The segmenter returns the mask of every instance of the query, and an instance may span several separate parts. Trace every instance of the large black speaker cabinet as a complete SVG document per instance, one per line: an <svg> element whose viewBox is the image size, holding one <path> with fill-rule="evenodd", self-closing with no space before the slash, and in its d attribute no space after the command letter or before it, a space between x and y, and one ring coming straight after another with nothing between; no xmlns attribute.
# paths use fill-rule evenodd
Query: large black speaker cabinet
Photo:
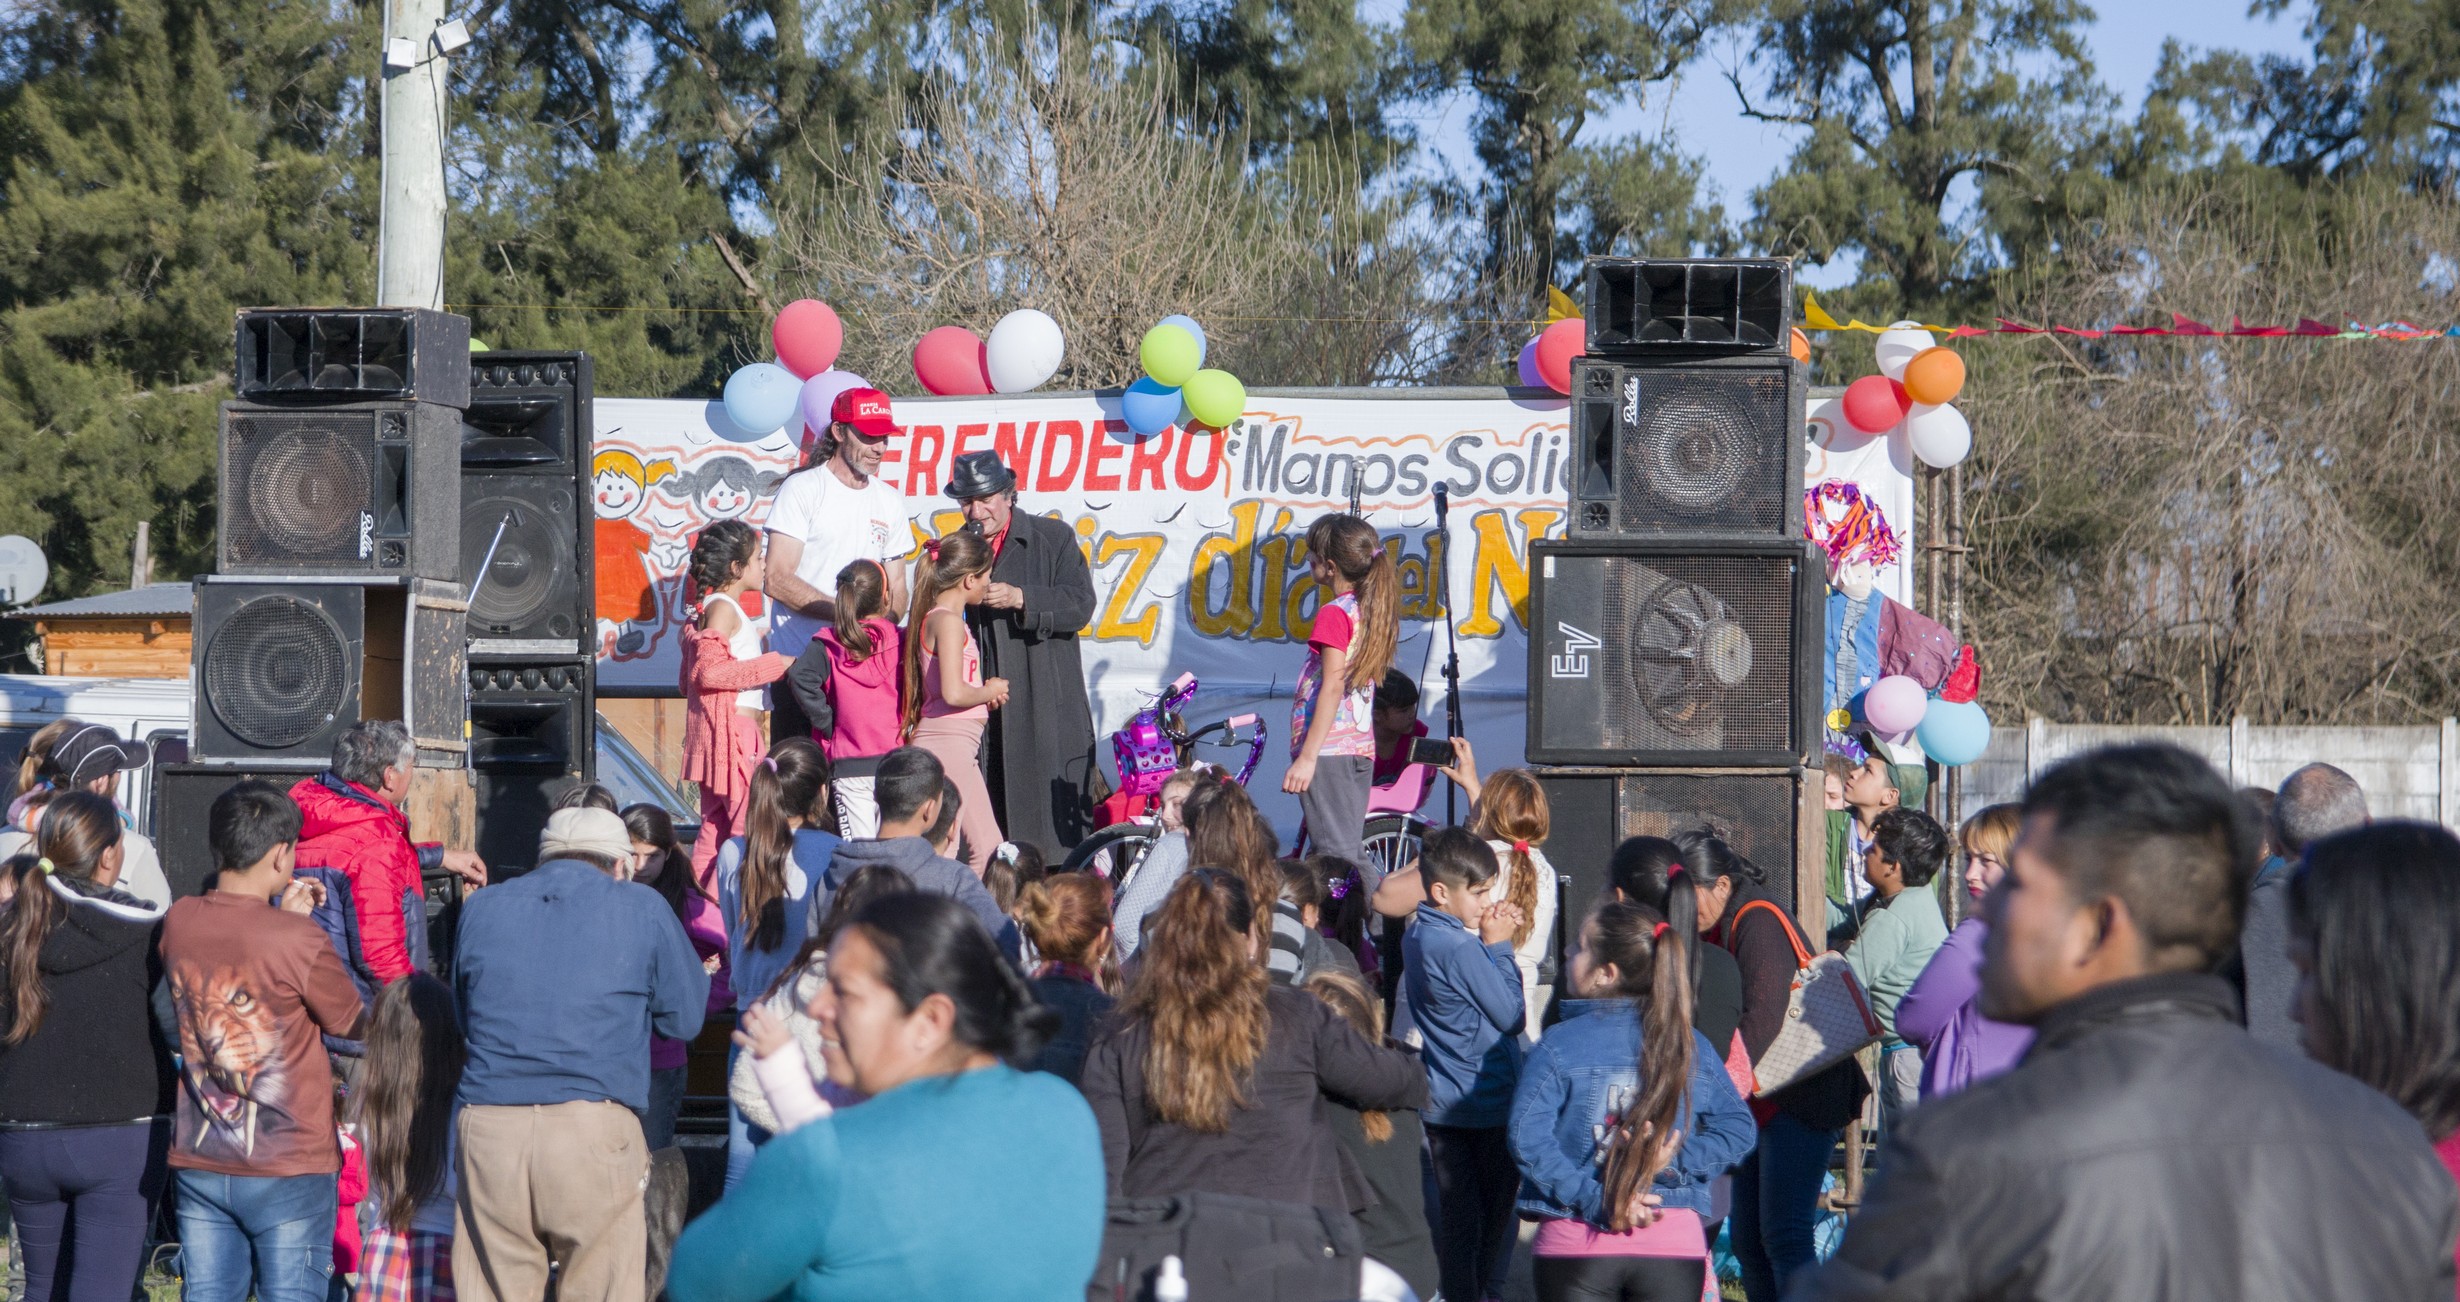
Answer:
<svg viewBox="0 0 2460 1302"><path fill-rule="evenodd" d="M535 866L538 837L551 810L552 797L570 782L595 780L594 660L576 658L564 661L522 664L474 664L469 670L472 765L477 797L477 851L498 880Z"/></svg>
<svg viewBox="0 0 2460 1302"><path fill-rule="evenodd" d="M1823 639L1822 572L1808 543L1538 542L1531 549L1529 702L1526 754L1532 763L1618 765L1800 765L1819 737L1819 656Z"/></svg>
<svg viewBox="0 0 2460 1302"><path fill-rule="evenodd" d="M1593 257L1586 263L1587 324L1585 353L1595 356L1650 354L1701 355L1755 351L1789 352L1792 323L1790 262L1782 259L1660 259Z"/></svg>
<svg viewBox="0 0 2460 1302"><path fill-rule="evenodd" d="M467 661L463 632L467 604L458 585L419 580L384 585L327 579L236 579L206 576L195 583L191 755L192 759L313 770L328 764L334 739L362 719L399 719L410 729L422 767L460 767L466 750L463 678Z"/></svg>
<svg viewBox="0 0 2460 1302"><path fill-rule="evenodd" d="M309 773L294 768L217 764L180 763L158 765L152 775L152 826L163 869L174 899L203 893L205 880L216 870L208 834L210 812L214 801L236 784L249 779L263 780L286 792Z"/></svg>
<svg viewBox="0 0 2460 1302"><path fill-rule="evenodd" d="M413 577L451 581L460 579L460 411L435 404L392 402L300 407L234 402L222 406L218 498L218 569L225 574Z"/></svg>
<svg viewBox="0 0 2460 1302"><path fill-rule="evenodd" d="M553 465L580 469L585 479L593 422L594 367L587 353L562 351L499 350L474 356L471 367L471 392L461 450L463 466L530 467Z"/></svg>
<svg viewBox="0 0 2460 1302"><path fill-rule="evenodd" d="M1568 933L1602 899L1610 897L1610 857L1615 846L1634 836L1672 837L1681 832L1710 829L1764 872L1766 896L1791 912L1797 897L1803 850L1804 796L1818 791L1817 773L1794 770L1624 770L1538 767L1535 774L1551 810L1547 857L1573 880L1562 905Z"/></svg>
<svg viewBox="0 0 2460 1302"><path fill-rule="evenodd" d="M1677 362L1574 359L1571 414L1572 453L1570 537L1755 537L1786 540L1803 535L1805 370L1786 355Z"/></svg>
<svg viewBox="0 0 2460 1302"><path fill-rule="evenodd" d="M271 402L320 403L384 398L430 402L457 408L468 405L471 394L469 321L457 315L414 308L263 308L239 312L236 333L236 389L242 398Z"/></svg>
<svg viewBox="0 0 2460 1302"><path fill-rule="evenodd" d="M474 370L474 392L461 443L462 479L461 560L471 599L471 654L485 661L586 656L594 630L593 510L588 469L592 450L593 367L583 352L504 352L482 354ZM502 541L486 559L500 528Z"/></svg>

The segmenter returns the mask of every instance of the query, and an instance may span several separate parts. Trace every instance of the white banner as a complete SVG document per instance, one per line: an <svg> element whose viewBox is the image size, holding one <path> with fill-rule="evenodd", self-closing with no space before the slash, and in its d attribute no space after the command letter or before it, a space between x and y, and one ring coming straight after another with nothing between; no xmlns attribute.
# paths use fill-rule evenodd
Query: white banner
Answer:
<svg viewBox="0 0 2460 1302"><path fill-rule="evenodd" d="M1347 508L1354 476L1361 509L1397 549L1404 619L1395 664L1422 683L1422 717L1441 735L1445 635L1435 582L1446 584L1458 643L1464 713L1483 768L1518 764L1524 745L1528 542L1563 533L1568 477L1567 399L1490 390L1361 390L1250 394L1247 415L1223 431L1175 428L1142 440L1127 429L1115 398L1081 393L896 400L902 435L892 440L882 474L908 497L917 538L952 531L962 519L940 488L957 453L994 449L1020 478L1021 508L1067 520L1077 531L1094 574L1098 606L1082 647L1097 736L1104 739L1181 671L1198 674L1203 690L1187 711L1192 723L1255 710L1273 733L1252 788L1290 832L1297 802L1275 795L1286 759L1289 698L1319 593L1297 551L1315 517ZM763 522L777 483L799 460L789 434L744 438L713 401L601 399L595 404L600 685L608 688L673 689L685 562L698 529L720 517ZM1909 550L1913 481L1888 455L1889 440L1852 440L1814 403L1810 478L1852 477L1872 496ZM1431 489L1442 481L1450 492L1449 546L1436 534ZM1882 590L1910 597L1907 564L1881 575Z"/></svg>

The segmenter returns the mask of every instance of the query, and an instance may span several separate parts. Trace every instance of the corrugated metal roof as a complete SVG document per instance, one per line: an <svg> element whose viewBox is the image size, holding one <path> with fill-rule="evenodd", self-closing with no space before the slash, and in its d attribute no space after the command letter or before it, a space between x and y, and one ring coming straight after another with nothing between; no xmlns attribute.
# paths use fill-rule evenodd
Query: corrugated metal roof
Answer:
<svg viewBox="0 0 2460 1302"><path fill-rule="evenodd" d="M68 617L115 617L184 616L192 614L192 591L190 583L152 583L140 588L38 605L11 612L8 617L18 619L50 619Z"/></svg>

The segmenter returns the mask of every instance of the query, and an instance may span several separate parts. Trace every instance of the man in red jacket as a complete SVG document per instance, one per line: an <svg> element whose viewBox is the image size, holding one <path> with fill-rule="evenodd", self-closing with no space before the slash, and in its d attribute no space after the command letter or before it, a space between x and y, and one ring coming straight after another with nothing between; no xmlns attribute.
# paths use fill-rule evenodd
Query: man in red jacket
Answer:
<svg viewBox="0 0 2460 1302"><path fill-rule="evenodd" d="M415 753L407 728L395 721L366 721L352 727L335 742L330 770L296 784L289 793L304 815L297 855L299 869L338 868L349 880L359 932L360 960L378 983L390 983L428 962L422 874L429 867L443 867L477 887L486 883L486 867L474 852L409 841L407 819L399 807L410 789Z"/></svg>

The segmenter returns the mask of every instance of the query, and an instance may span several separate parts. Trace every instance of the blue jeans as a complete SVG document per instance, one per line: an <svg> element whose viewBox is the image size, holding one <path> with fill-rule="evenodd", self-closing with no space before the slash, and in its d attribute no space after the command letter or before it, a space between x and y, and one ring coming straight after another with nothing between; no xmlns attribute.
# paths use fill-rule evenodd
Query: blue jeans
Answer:
<svg viewBox="0 0 2460 1302"><path fill-rule="evenodd" d="M1781 1110L1760 1128L1757 1150L1736 1169L1728 1231L1749 1302L1778 1302L1793 1276L1814 1261L1817 1200L1840 1132L1815 1130Z"/></svg>
<svg viewBox="0 0 2460 1302"><path fill-rule="evenodd" d="M337 1176L330 1174L287 1177L243 1177L185 1169L176 1171L183 1267L183 1302L245 1302L252 1289L259 1302L325 1302L332 1269L332 1248L337 1208Z"/></svg>
<svg viewBox="0 0 2460 1302"><path fill-rule="evenodd" d="M56 1297L72 1302L127 1302L140 1273L151 1215L168 1176L165 1161L170 1131L167 1120L126 1124L0 1131L0 1175L5 1177L15 1219L16 1258L26 1263L23 1297L49 1302ZM59 1279L64 1264L71 1266L64 1281Z"/></svg>

